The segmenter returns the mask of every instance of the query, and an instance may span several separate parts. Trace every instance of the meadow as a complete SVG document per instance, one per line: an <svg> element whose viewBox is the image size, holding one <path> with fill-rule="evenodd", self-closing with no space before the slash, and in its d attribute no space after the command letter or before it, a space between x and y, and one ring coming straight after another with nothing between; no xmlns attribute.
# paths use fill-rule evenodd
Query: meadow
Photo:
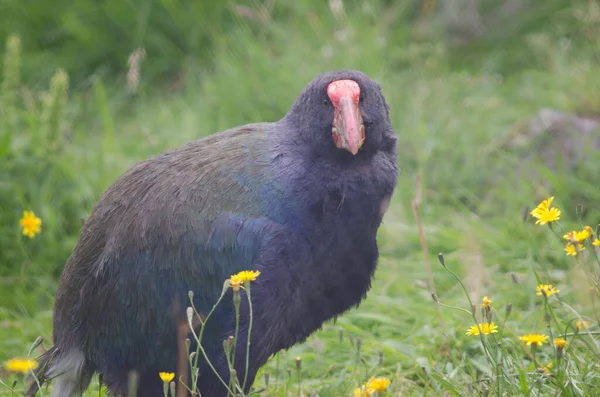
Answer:
<svg viewBox="0 0 600 397"><path fill-rule="evenodd" d="M195 44L198 57L187 57L159 34L150 16L144 29L135 24L137 37L152 37L145 52L128 49L132 57L105 69L89 66L99 62L88 53L69 52L68 45L55 49L56 57L32 50L30 37L17 30L6 33L0 91L0 363L13 357L38 356L29 349L40 335L46 348L51 345L53 300L62 268L95 201L117 176L142 159L226 128L252 122L276 120L282 117L307 82L320 72L341 68L361 69L380 83L390 106L392 121L399 138L400 180L378 236L381 259L367 299L300 345L274 356L258 375L255 387L272 396L348 396L373 376L390 379L388 389L371 394L398 396L596 396L600 387L600 313L598 309L600 262L597 227L600 222L600 155L592 140L575 135L577 150L564 154L564 142L550 134L531 135L527 123L544 107L597 119L600 115L600 6L594 1L547 2L505 29L498 29L471 45L457 47L446 44L437 12L409 6L419 2L348 2L343 13L330 4L305 0L288 5L255 2L226 11L227 23ZM22 375L0 370L0 396L20 395L23 386ZM19 222L26 210L41 218L41 232L26 237ZM551 196L550 208L533 213L549 222L539 225L531 212ZM173 9L173 23L193 24L181 10ZM74 27L77 19L65 11L66 26ZM95 384L85 396L105 395ZM83 29L90 45L100 38ZM167 48L161 55L151 48Z"/></svg>

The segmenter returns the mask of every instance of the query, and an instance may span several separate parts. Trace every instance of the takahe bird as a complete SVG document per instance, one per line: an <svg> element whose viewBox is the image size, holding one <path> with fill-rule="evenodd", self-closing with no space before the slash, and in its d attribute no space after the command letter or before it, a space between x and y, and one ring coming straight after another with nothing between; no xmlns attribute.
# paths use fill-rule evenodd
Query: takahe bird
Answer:
<svg viewBox="0 0 600 397"><path fill-rule="evenodd" d="M277 122L245 125L206 137L141 162L123 174L101 197L84 225L79 240L63 271L55 302L53 347L40 357L39 381L54 380L51 396L80 396L97 372L114 395L127 395L129 373L137 373L138 397L162 396L162 383L157 372L178 372L176 380L185 375L177 365L181 360L181 328L188 337L186 309L190 304L188 291L193 291L193 302L198 311L205 316L221 294L224 281L241 270L259 270L261 275L251 284L253 320L246 392L255 378L256 372L272 354L303 341L325 322L358 305L369 289L378 257L376 235L397 181L396 138L389 117L389 109L379 86L362 72L349 70L323 73L308 84L286 115ZM202 344L216 371L228 383L230 373L222 343L235 332L235 312L230 289L207 323ZM227 396L226 389L202 358L199 365L198 389L203 397ZM246 341L249 321L247 301L242 294L239 335L235 363L237 374L245 374ZM37 384L30 385L29 396L36 394Z"/></svg>

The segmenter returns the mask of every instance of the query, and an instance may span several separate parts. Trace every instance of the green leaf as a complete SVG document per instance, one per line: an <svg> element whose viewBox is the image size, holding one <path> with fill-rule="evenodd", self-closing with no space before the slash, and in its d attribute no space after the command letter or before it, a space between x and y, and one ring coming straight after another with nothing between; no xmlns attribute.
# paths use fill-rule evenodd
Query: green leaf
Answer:
<svg viewBox="0 0 600 397"><path fill-rule="evenodd" d="M445 389L453 395L457 397L461 397L465 395L464 393L460 392L449 382L443 378L443 377L436 373L432 372L431 375L434 379L440 383Z"/></svg>
<svg viewBox="0 0 600 397"><path fill-rule="evenodd" d="M529 393L529 389L527 384L526 375L525 371L523 369L519 369L519 383L522 391L524 395L527 395Z"/></svg>

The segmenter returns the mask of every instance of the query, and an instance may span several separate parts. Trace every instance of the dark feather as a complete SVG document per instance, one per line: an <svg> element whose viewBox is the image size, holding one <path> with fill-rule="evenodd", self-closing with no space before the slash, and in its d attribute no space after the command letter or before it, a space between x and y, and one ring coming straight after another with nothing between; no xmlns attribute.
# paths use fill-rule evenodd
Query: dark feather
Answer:
<svg viewBox="0 0 600 397"><path fill-rule="evenodd" d="M225 279L243 269L258 269L262 274L251 287L254 316L248 386L258 370L273 353L301 342L328 320L357 305L367 294L378 256L376 236L383 214L381 209L391 196L397 179L395 136L389 121L388 107L377 85L361 72L345 71L321 75L306 88L285 118L278 122L244 126L207 137L139 163L118 179L98 201L64 270L55 303L54 336L56 355L48 367L78 357L84 359L76 380L98 371L114 393L126 393L128 372L135 369L145 384L156 383L157 390L139 387L144 396L163 395L157 373L177 371L177 326L185 325L189 291L194 291L194 305L200 312L207 313L221 293ZM334 147L331 140L331 109L324 108L321 96L327 83L340 78L353 78L366 96L361 108L367 135L363 149L355 157ZM222 349L222 341L234 333L234 314L230 291L208 323L203 344L216 369L227 380L229 372ZM224 396L226 391L205 363L201 364L199 388L203 396ZM244 373L245 338L248 331L248 309L242 298L241 330L236 367L239 375Z"/></svg>

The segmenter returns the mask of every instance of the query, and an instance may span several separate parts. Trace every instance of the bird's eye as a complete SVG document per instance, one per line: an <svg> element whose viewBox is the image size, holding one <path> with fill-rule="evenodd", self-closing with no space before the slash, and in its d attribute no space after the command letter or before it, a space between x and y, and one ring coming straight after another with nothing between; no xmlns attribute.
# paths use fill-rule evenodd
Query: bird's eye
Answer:
<svg viewBox="0 0 600 397"><path fill-rule="evenodd" d="M363 103L364 101L364 95L361 91L361 93L359 97L359 103Z"/></svg>
<svg viewBox="0 0 600 397"><path fill-rule="evenodd" d="M323 98L323 103L325 106L329 106L331 102L329 102L331 101L325 98L324 100Z"/></svg>

